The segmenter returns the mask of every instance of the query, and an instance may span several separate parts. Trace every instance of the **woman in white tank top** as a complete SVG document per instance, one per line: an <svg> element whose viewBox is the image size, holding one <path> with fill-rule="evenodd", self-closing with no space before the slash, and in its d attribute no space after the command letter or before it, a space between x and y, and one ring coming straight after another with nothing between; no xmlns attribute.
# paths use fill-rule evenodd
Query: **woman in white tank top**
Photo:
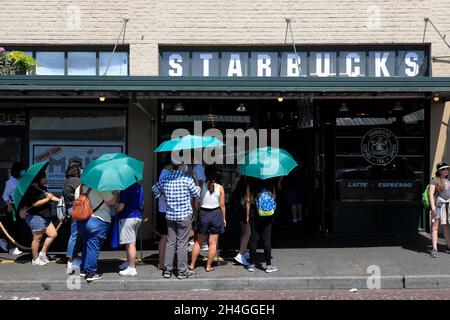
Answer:
<svg viewBox="0 0 450 320"><path fill-rule="evenodd" d="M225 198L224 187L217 182L220 178L220 172L217 167L212 165L205 168L206 181L203 185L201 194L200 209L197 225L197 237L192 252L191 264L189 265L189 269L191 270L195 269L195 265L203 243L209 236L209 246L207 263L206 268L207 272L214 270L212 264L217 252L217 243L219 235L225 231L226 221Z"/></svg>

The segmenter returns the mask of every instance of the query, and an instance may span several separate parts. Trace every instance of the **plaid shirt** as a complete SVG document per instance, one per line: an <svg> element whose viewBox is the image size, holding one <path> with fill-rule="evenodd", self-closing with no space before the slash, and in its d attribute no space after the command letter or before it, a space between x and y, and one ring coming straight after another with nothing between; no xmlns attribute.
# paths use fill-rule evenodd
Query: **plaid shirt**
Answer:
<svg viewBox="0 0 450 320"><path fill-rule="evenodd" d="M178 170L175 170L157 182L151 189L157 198L162 195L165 196L167 205L166 218L167 220L176 221L182 221L186 219L186 217L193 213L191 198L200 198L200 187L196 186L193 179L184 173Z"/></svg>

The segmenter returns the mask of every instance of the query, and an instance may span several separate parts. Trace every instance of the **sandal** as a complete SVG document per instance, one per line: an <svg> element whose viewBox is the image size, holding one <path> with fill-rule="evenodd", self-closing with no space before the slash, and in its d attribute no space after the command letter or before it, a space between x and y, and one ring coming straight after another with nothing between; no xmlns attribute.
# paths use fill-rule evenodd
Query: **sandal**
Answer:
<svg viewBox="0 0 450 320"><path fill-rule="evenodd" d="M196 268L194 266L194 268L190 266L188 266L188 268L191 272L192 271Z"/></svg>
<svg viewBox="0 0 450 320"><path fill-rule="evenodd" d="M209 268L211 269L207 269L205 268L206 273L207 272L210 272L216 269L213 267Z"/></svg>

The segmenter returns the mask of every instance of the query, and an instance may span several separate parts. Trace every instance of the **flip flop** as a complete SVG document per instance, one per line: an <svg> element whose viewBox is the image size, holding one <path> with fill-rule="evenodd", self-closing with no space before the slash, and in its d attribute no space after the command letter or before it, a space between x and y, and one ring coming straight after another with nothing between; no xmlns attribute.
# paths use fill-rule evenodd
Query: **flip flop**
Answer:
<svg viewBox="0 0 450 320"><path fill-rule="evenodd" d="M209 268L211 269L207 269L205 268L206 273L207 272L210 272L216 269L213 267Z"/></svg>
<svg viewBox="0 0 450 320"><path fill-rule="evenodd" d="M189 266L188 265L188 269L191 271L192 271L196 268L193 268Z"/></svg>

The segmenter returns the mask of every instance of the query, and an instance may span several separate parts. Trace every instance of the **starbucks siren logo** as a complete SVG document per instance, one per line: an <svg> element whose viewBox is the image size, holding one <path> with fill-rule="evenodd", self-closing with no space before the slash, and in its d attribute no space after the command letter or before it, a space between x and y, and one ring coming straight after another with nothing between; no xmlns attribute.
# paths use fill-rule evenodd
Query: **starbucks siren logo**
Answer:
<svg viewBox="0 0 450 320"><path fill-rule="evenodd" d="M386 129L382 128L376 128L367 132L363 138L361 144L361 150L362 154L366 160L370 163L374 165L385 165L389 163L394 159L398 152L398 143L397 139L394 134L390 131Z"/></svg>

